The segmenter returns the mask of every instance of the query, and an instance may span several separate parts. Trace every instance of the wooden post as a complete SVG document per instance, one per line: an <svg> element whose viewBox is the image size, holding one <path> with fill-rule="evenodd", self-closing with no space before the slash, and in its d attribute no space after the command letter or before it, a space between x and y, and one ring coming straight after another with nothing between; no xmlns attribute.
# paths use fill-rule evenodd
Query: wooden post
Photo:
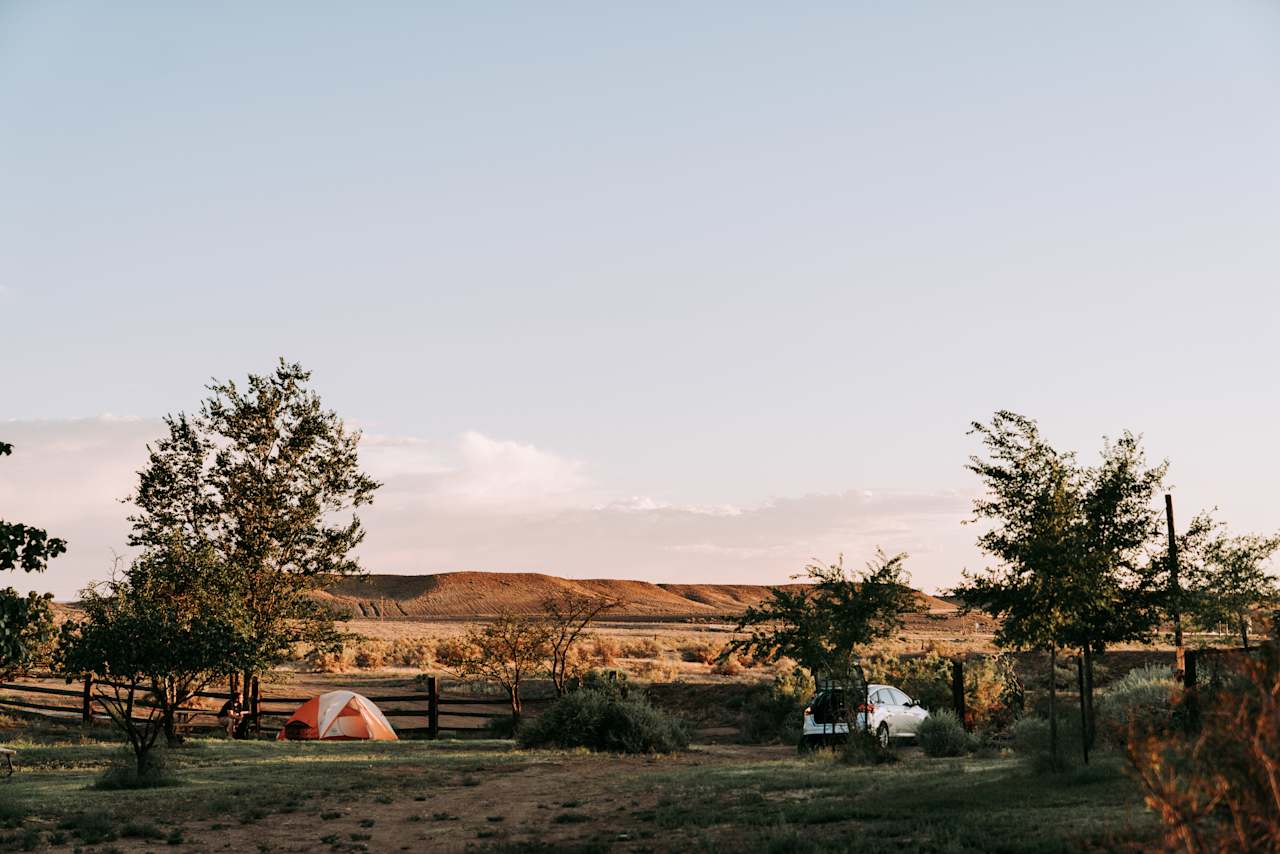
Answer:
<svg viewBox="0 0 1280 854"><path fill-rule="evenodd" d="M87 675L84 680L82 707L82 723L93 723L94 718L93 707L93 697L92 688L93 680L92 675Z"/></svg>
<svg viewBox="0 0 1280 854"><path fill-rule="evenodd" d="M953 706L957 717L965 728L970 729L967 720L964 678L964 662L962 658L957 658L952 660L952 684Z"/></svg>
<svg viewBox="0 0 1280 854"><path fill-rule="evenodd" d="M1185 668L1182 675L1184 691L1184 707L1186 711L1186 720L1187 728L1193 732L1199 730L1199 713L1197 689L1197 665L1198 653L1193 650L1185 652Z"/></svg>
<svg viewBox="0 0 1280 854"><path fill-rule="evenodd" d="M253 733L260 733L260 685L258 675L252 678L250 693L250 710Z"/></svg>
<svg viewBox="0 0 1280 854"><path fill-rule="evenodd" d="M439 691L438 678L433 675L427 677L428 699L428 737L432 739L438 738L439 732Z"/></svg>
<svg viewBox="0 0 1280 854"><path fill-rule="evenodd" d="M1180 585L1178 555L1173 512L1172 494L1166 493L1165 499L1168 545L1169 577L1169 586L1171 595L1176 661L1180 664L1183 658L1183 637L1180 608Z"/></svg>
<svg viewBox="0 0 1280 854"><path fill-rule="evenodd" d="M1076 656L1078 686L1080 701L1081 733L1081 742L1084 762L1087 766L1089 760L1089 717L1086 706L1085 673L1084 656Z"/></svg>

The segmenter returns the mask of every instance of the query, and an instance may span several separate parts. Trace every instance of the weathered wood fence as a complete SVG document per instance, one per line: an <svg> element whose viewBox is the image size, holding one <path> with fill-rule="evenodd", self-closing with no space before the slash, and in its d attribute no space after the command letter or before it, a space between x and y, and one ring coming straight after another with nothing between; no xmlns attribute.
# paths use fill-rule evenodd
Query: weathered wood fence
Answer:
<svg viewBox="0 0 1280 854"><path fill-rule="evenodd" d="M485 731L489 721L510 716L509 702L502 696L446 696L441 694L439 677L426 676L421 691L364 695L381 709L401 737L418 738L437 738L443 732L464 733ZM84 723L106 720L108 716L96 691L102 687L128 689L129 684L86 680L75 684L47 676L33 676L10 682L0 682L0 707L66 720L78 720ZM258 679L253 680L247 692L241 693L234 678L225 692L200 691L195 698L217 701L217 707L185 706L178 710L184 730L214 729L220 707L234 698L248 697L245 709L254 732L273 735L279 731L285 719L312 696L263 694ZM150 711L157 708L145 686L137 684L138 698L134 708ZM538 700L529 700L526 705L536 705Z"/></svg>

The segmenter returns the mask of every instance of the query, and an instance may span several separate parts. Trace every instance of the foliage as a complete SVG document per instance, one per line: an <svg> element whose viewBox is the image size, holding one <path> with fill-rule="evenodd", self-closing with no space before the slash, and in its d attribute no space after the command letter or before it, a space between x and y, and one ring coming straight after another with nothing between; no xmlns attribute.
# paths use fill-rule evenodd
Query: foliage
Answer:
<svg viewBox="0 0 1280 854"><path fill-rule="evenodd" d="M1280 546L1280 537L1265 537L1253 534L1235 536L1220 536L1209 545L1201 575L1196 580L1196 595L1192 602L1192 617L1195 622L1206 629L1229 625L1239 632L1243 647L1248 648L1252 611L1280 602L1280 592L1275 577L1266 572L1266 564Z"/></svg>
<svg viewBox="0 0 1280 854"><path fill-rule="evenodd" d="M24 595L11 588L0 589L0 679L6 679L31 667L45 654L53 632L52 595L32 592ZM20 569L26 572L44 572L48 561L66 552L66 542L58 538L50 538L45 530L18 523L10 523L0 520L0 571ZM12 455L12 445L0 441L0 456Z"/></svg>
<svg viewBox="0 0 1280 854"><path fill-rule="evenodd" d="M776 675L770 685L755 685L745 705L745 717L742 729L744 738L753 743L776 742L794 742L800 737L803 710L816 691L814 681L804 668L794 667L790 670Z"/></svg>
<svg viewBox="0 0 1280 854"><path fill-rule="evenodd" d="M934 712L920 724L917 734L918 741L924 753L931 757L951 757L963 755L973 747L973 740L953 711L946 709L941 709Z"/></svg>
<svg viewBox="0 0 1280 854"><path fill-rule="evenodd" d="M891 746L882 745L875 733L859 730L850 734L838 747L837 756L843 764L857 766L894 764L899 761L898 755Z"/></svg>
<svg viewBox="0 0 1280 854"><path fill-rule="evenodd" d="M495 682L505 690L510 701L513 718L519 719L523 710L521 687L525 681L545 672L549 656L550 634L547 623L535 617L504 612L484 626L471 629L461 642L438 646L437 655L440 664L462 678Z"/></svg>
<svg viewBox="0 0 1280 854"><path fill-rule="evenodd" d="M1277 784L1277 759L1280 755L1280 670L1272 648L1259 660L1249 658L1240 663L1238 691L1219 702L1200 704L1200 732L1160 728L1146 732L1137 720L1126 745L1126 753L1145 790L1147 803L1163 819L1168 844L1191 853L1225 851L1274 851L1280 849L1280 788Z"/></svg>
<svg viewBox="0 0 1280 854"><path fill-rule="evenodd" d="M548 668L558 696L566 693L568 680L574 676L580 675L587 660L573 654L589 624L603 612L618 605L617 601L606 597L588 595L569 590L564 590L545 598L540 609L547 622L547 649L550 660Z"/></svg>
<svg viewBox="0 0 1280 854"><path fill-rule="evenodd" d="M846 688L851 696L861 691L864 684L860 661L869 644L891 635L903 626L903 614L920 609L914 593L908 585L904 553L889 557L880 551L861 573L845 569L842 557L833 565L810 564L804 569L808 584L791 588L771 587L769 600L745 610L735 631L750 633L731 642L721 655L743 654L764 661L777 661L784 656L796 660L816 678L827 678Z"/></svg>
<svg viewBox="0 0 1280 854"><path fill-rule="evenodd" d="M645 700L637 698L624 698L605 692L584 690L571 692L560 697L529 723L521 728L517 737L522 747L538 747L585 748L596 751L622 753L668 753L682 750L688 746L688 734L679 722L656 709Z"/></svg>
<svg viewBox="0 0 1280 854"><path fill-rule="evenodd" d="M7 679L43 662L50 651L50 644L54 635L54 621L51 603L53 594L38 594L33 591L23 595L11 587L0 590L0 679Z"/></svg>
<svg viewBox="0 0 1280 854"><path fill-rule="evenodd" d="M1086 713L1092 709L1092 656L1113 643L1146 638L1158 623L1162 591L1155 587L1145 549L1160 530L1153 502L1168 465L1147 466L1138 438L1127 432L1116 442L1104 441L1101 462L1095 467L1080 467L1072 453L1058 452L1044 440L1035 421L1009 411L999 411L988 425L974 423L971 432L981 436L988 457L971 456L969 469L983 480L987 493L974 502L974 521L988 524L977 544L999 564L979 574L965 573L965 583L957 589L969 608L978 608L998 618L996 644L1007 648L1048 650L1052 669L1059 650L1065 647L1080 649L1086 660ZM1056 732L1056 691L1050 690L1050 762L1058 755ZM1092 723L1086 727L1086 738L1091 738Z"/></svg>
<svg viewBox="0 0 1280 854"><path fill-rule="evenodd" d="M867 681L871 683L892 685L901 689L920 705L931 711L952 708L953 702L951 686L952 662L950 658L934 653L927 653L923 655L907 656L875 655L864 659L863 666Z"/></svg>
<svg viewBox="0 0 1280 854"><path fill-rule="evenodd" d="M1038 772L1050 772L1070 770L1080 758L1082 733L1078 715L1063 715L1057 722L1057 744L1058 756L1054 756L1055 745L1050 721L1046 717L1034 716L1023 717L1014 723L1010 731L1014 751L1028 761L1032 769Z"/></svg>
<svg viewBox="0 0 1280 854"><path fill-rule="evenodd" d="M587 672L580 678L578 688L582 690L588 690L625 699L630 692L626 672L616 669L594 669Z"/></svg>
<svg viewBox="0 0 1280 854"><path fill-rule="evenodd" d="M1169 667L1157 665L1149 665L1134 669L1108 686L1099 699L1097 714L1101 731L1116 743L1122 743L1135 729L1144 733L1163 731L1172 725L1176 696L1180 686Z"/></svg>
<svg viewBox="0 0 1280 854"><path fill-rule="evenodd" d="M213 384L197 418L181 414L164 419L169 432L152 446L132 499L137 508L129 544L148 550L168 548L175 539L189 550L212 549L227 572L221 596L242 603L243 632L251 651L245 670L257 672L288 658L297 642L333 650L344 640L335 628L332 615L307 594L360 569L350 552L362 541L363 531L357 515L342 520L341 514L370 502L378 484L360 472L356 455L360 432L349 431L334 412L323 409L318 395L308 387L310 373L282 359L270 375L250 375L244 388L231 381Z"/></svg>
<svg viewBox="0 0 1280 854"><path fill-rule="evenodd" d="M128 741L135 756L137 774L147 775L149 756L159 734L165 733L170 744L176 742L175 711L218 676L228 673L253 652L241 631L244 622L228 611L228 602L210 601L203 578L220 571L220 565L207 563L210 553L189 554L176 542L163 558L149 553L135 562L129 574L83 591L80 605L84 618L64 622L55 654L55 670L70 679L91 676L95 678L95 694Z"/></svg>

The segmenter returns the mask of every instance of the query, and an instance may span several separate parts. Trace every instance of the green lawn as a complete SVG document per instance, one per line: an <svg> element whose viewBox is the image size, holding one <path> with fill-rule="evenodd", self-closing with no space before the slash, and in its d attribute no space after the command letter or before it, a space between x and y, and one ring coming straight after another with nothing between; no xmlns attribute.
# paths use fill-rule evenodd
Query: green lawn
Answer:
<svg viewBox="0 0 1280 854"><path fill-rule="evenodd" d="M168 757L176 785L150 790L112 791L93 788L102 770L123 755L102 727L82 736L78 729L45 726L0 729L0 738L20 751L21 772L0 786L0 850L288 850L497 850L996 851L1111 850L1151 846L1157 826L1116 759L1104 757L1091 768L1054 778L1034 775L1012 756L935 760L905 748L897 765L851 768L824 756L801 758L782 748L713 745L676 757L610 757L579 752L521 751L502 741L287 743L197 739Z"/></svg>

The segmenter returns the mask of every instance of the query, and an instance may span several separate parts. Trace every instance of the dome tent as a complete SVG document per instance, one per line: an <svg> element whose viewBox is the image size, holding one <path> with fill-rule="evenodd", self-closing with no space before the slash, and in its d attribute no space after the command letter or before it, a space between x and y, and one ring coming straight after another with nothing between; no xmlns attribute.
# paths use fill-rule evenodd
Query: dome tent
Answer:
<svg viewBox="0 0 1280 854"><path fill-rule="evenodd" d="M305 702L293 713L277 736L277 740L399 740L393 728L379 708L367 698L353 692L344 690L324 693Z"/></svg>

